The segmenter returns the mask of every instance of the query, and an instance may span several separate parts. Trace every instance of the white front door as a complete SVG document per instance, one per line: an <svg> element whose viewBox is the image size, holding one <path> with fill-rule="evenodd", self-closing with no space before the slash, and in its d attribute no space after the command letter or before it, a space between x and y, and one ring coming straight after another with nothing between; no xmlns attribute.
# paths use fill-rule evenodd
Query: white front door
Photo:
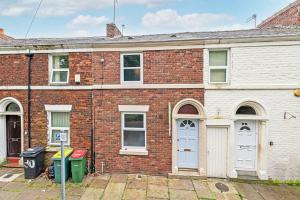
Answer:
<svg viewBox="0 0 300 200"><path fill-rule="evenodd" d="M257 142L257 138L256 121L246 120L240 120L235 122L236 147L236 169L239 170L254 171L256 168Z"/></svg>
<svg viewBox="0 0 300 200"><path fill-rule="evenodd" d="M225 127L209 127L207 130L207 176L209 177L226 178L227 172L226 174L227 168L227 137L228 129Z"/></svg>
<svg viewBox="0 0 300 200"><path fill-rule="evenodd" d="M184 168L197 169L198 167L198 132L199 125L198 120L192 119L179 119L177 122L177 146L178 157L177 155L178 168Z"/></svg>

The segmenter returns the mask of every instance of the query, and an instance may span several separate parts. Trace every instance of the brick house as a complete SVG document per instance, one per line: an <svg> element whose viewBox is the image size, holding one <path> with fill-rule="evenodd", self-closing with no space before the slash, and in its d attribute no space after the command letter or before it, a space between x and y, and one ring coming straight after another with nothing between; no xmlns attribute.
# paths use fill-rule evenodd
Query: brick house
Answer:
<svg viewBox="0 0 300 200"><path fill-rule="evenodd" d="M258 25L258 28L268 28L276 26L300 26L300 0L297 0L295 1L276 13L265 20Z"/></svg>
<svg viewBox="0 0 300 200"><path fill-rule="evenodd" d="M94 163L97 171L104 172L122 172L155 174L184 173L186 169L192 170L196 175L218 177L236 177L234 127L235 119L243 119L228 114L236 110L241 113L249 111L251 122L259 123L259 138L254 146L259 147L257 155L258 159L253 170L261 179L272 178L299 178L299 166L295 164L286 171L275 172L286 167L286 159L295 159L294 155L297 149L290 151L285 144L281 144L282 133L275 130L278 124L287 122L281 117L285 111L296 116L300 101L291 94L295 88L299 88L299 60L296 54L299 50L300 29L274 29L192 33L165 34L128 37L120 35L115 26L108 25L107 37L35 39L13 39L6 41L0 41L0 131L0 161L18 157L21 151L31 146L46 146L48 157L58 150L55 134L61 130L70 135L67 144L74 148L89 149L90 165ZM299 146L299 126L291 121L280 130L287 130L290 136L286 138L291 145ZM291 102L288 106L280 108L277 101ZM275 106L279 118L270 118ZM278 90L276 104L269 103ZM289 61L282 66L279 58ZM290 176L284 176L287 171L294 174ZM268 66L274 72L269 72L264 66ZM272 158L271 153L281 158ZM259 101L265 95L267 100ZM274 147L269 146L270 141L274 143Z"/></svg>

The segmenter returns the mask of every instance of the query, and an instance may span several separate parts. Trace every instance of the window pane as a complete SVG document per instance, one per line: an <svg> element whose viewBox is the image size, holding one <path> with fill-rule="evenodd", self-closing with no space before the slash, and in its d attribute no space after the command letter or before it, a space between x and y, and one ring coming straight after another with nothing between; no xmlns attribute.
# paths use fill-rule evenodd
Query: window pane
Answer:
<svg viewBox="0 0 300 200"><path fill-rule="evenodd" d="M53 56L53 68L56 69L64 69L62 68L68 69L69 67L69 63L68 56Z"/></svg>
<svg viewBox="0 0 300 200"><path fill-rule="evenodd" d="M143 131L124 131L124 146L128 146L141 147L145 147L145 132Z"/></svg>
<svg viewBox="0 0 300 200"><path fill-rule="evenodd" d="M68 71L53 71L52 83L53 82L67 82L68 80Z"/></svg>
<svg viewBox="0 0 300 200"><path fill-rule="evenodd" d="M124 61L124 65L125 69L127 67L140 67L140 55L125 55L123 57Z"/></svg>
<svg viewBox="0 0 300 200"><path fill-rule="evenodd" d="M125 127L128 128L143 128L144 126L144 115L140 114L125 114L124 119L125 123Z"/></svg>
<svg viewBox="0 0 300 200"><path fill-rule="evenodd" d="M213 52L209 52L209 65L212 66L227 66L227 51L211 51Z"/></svg>
<svg viewBox="0 0 300 200"><path fill-rule="evenodd" d="M68 127L70 126L69 119L69 113L63 112L52 112L51 115L51 127Z"/></svg>
<svg viewBox="0 0 300 200"><path fill-rule="evenodd" d="M226 69L211 69L210 72L210 82L226 82Z"/></svg>
<svg viewBox="0 0 300 200"><path fill-rule="evenodd" d="M240 114L251 115L256 115L256 111L251 107L249 106L242 106L237 110L236 114Z"/></svg>
<svg viewBox="0 0 300 200"><path fill-rule="evenodd" d="M140 69L125 69L124 72L124 81L140 81Z"/></svg>
<svg viewBox="0 0 300 200"><path fill-rule="evenodd" d="M11 103L6 107L6 111L11 112L19 112L20 110L19 106L15 103Z"/></svg>
<svg viewBox="0 0 300 200"><path fill-rule="evenodd" d="M68 136L68 133L69 135L68 130L60 131L62 130L52 130L51 137L51 143L60 143L60 141L58 140L56 140L56 134L58 134L62 132L67 133ZM69 143L69 138L67 135L67 142L65 143Z"/></svg>

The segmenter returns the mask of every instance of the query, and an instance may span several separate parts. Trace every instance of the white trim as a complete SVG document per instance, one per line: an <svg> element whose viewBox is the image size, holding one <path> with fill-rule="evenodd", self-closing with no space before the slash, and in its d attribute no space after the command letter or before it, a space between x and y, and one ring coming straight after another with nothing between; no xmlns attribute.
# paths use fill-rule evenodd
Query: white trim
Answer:
<svg viewBox="0 0 300 200"><path fill-rule="evenodd" d="M46 111L55 112L70 112L72 109L72 105L45 105L45 109Z"/></svg>
<svg viewBox="0 0 300 200"><path fill-rule="evenodd" d="M7 97L1 100L0 101L0 134L0 138L3 142L0 141L1 145L0 149L0 162L2 162L6 160L7 156L7 150L6 131L6 115L16 115L20 117L21 123L21 152L25 151L24 150L24 112L22 104L16 99L11 97ZM19 106L20 110L20 112L6 112L5 110L8 104L13 102L17 104ZM4 149L1 150L1 147L2 148Z"/></svg>
<svg viewBox="0 0 300 200"><path fill-rule="evenodd" d="M138 155L136 156L143 155L141 156L145 155L144 156L148 155L148 151L146 150L136 150L138 149L134 150L133 149L127 150L125 150L121 149L120 151L119 149L119 154L122 155Z"/></svg>
<svg viewBox="0 0 300 200"><path fill-rule="evenodd" d="M127 45L134 45L134 47L120 47L112 48L108 47L98 48L82 48L74 46L74 48L63 48L47 50L38 50L32 49L31 52L36 54L41 53L41 54L50 53L60 53L83 52L108 52L113 51L122 52L145 51L150 50L148 51L155 50L171 50L186 49L209 48L222 48L241 47L245 47L268 46L281 46L300 45L300 41L296 39L291 39L287 41L288 37L275 38L269 38L270 42L262 41L264 42L254 41L258 39L253 38L253 42L239 42L233 41L237 39L229 40L231 39L222 40L223 43L220 44L221 40L209 40L204 44L200 44L203 40L197 40L194 42L199 44L192 45L177 45L147 46L138 46L138 43L134 44L124 44ZM27 49L16 50L11 47L0 47L0 54L24 54L29 53ZM156 42L159 43L166 43L164 42ZM282 40L280 41L273 41L275 40ZM186 41L182 41L182 42L186 43ZM293 37L298 37L296 36L290 36ZM268 39L267 37L263 39ZM111 45L110 43L106 45ZM120 45L119 43L115 45ZM239 39L242 40L246 39ZM13 50L8 49L10 48Z"/></svg>
<svg viewBox="0 0 300 200"><path fill-rule="evenodd" d="M119 105L118 107L120 112L148 112L149 110L149 105Z"/></svg>
<svg viewBox="0 0 300 200"><path fill-rule="evenodd" d="M208 62L208 80L209 84L228 84L229 80L229 69L231 64L230 53L230 49L208 49L208 58L207 56ZM217 52L219 51L226 51L227 59L227 65L225 66L211 66L209 65L210 61L210 52ZM216 70L220 69L225 70L225 82L212 82L211 79L211 70Z"/></svg>
<svg viewBox="0 0 300 200"><path fill-rule="evenodd" d="M143 84L143 75L144 77L143 70L143 53L142 53L136 52L138 53L121 53L120 56L120 81L122 85L129 84L137 84L135 85ZM124 68L124 56L128 56L126 55L139 55L140 57L140 66L138 67L130 67ZM130 70L131 69L139 69L140 71L140 80L138 81L124 81L124 70L126 69Z"/></svg>
<svg viewBox="0 0 300 200"><path fill-rule="evenodd" d="M144 112L122 112L121 115L121 150L125 151L123 152L128 152L132 151L136 152L137 151L146 151L147 149L147 127L146 120L147 122L146 113ZM145 137L145 143L143 147L125 146L124 145L124 132L125 130L134 131L144 131ZM125 127L125 115L127 114L132 114L139 115L143 115L143 128L139 128Z"/></svg>
<svg viewBox="0 0 300 200"><path fill-rule="evenodd" d="M48 136L48 146L57 146L61 144L59 143L52 142L52 131L55 130L60 130L64 131L67 130L68 132L68 143L64 143L68 146L69 146L71 142L70 141L71 137L70 139L70 123L72 122L69 122L69 127L52 127L51 123L52 119L51 120L52 116L52 113L63 112L69 113L69 121L70 119L70 111L63 111L51 110L47 110L47 122L48 132L47 130Z"/></svg>
<svg viewBox="0 0 300 200"><path fill-rule="evenodd" d="M65 53L60 53L62 54L48 54L48 61L49 77L48 76L49 80L50 81L48 81L50 85L65 85L69 83L70 70L69 66L68 68L64 68L54 69L53 66L53 56L68 56L68 60L69 59L69 55ZM53 82L52 79L53 81L53 76L54 72L67 72L67 81L65 82ZM69 60L68 61L69 63Z"/></svg>
<svg viewBox="0 0 300 200"><path fill-rule="evenodd" d="M94 90L106 90L115 89L113 90L122 89L195 89L218 90L292 90L299 89L300 85L293 84L279 85L271 85L273 84L265 85L257 85L253 84L243 85L232 86L217 84L219 85L214 85L204 86L204 84L152 84L132 85L110 84L112 85L106 85L76 86L31 86L31 90ZM29 88L26 86L0 86L0 90L26 90Z"/></svg>

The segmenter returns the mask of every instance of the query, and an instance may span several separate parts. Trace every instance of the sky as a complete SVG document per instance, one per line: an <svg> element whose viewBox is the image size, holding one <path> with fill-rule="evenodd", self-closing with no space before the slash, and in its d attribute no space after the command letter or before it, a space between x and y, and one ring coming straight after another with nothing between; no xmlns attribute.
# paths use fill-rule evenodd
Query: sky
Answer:
<svg viewBox="0 0 300 200"><path fill-rule="evenodd" d="M287 5L294 0L118 0L116 11L116 23L120 28L125 24L124 35L135 35L165 33L184 32L245 29L254 27L254 21L247 22L248 18L256 14L258 23ZM74 37L97 36L104 36L106 24L113 21L113 4L114 0L43 0L28 36L29 38L44 37ZM32 18L38 5L41 0L0 0L0 28L4 28L6 34L16 38L24 38Z"/></svg>

